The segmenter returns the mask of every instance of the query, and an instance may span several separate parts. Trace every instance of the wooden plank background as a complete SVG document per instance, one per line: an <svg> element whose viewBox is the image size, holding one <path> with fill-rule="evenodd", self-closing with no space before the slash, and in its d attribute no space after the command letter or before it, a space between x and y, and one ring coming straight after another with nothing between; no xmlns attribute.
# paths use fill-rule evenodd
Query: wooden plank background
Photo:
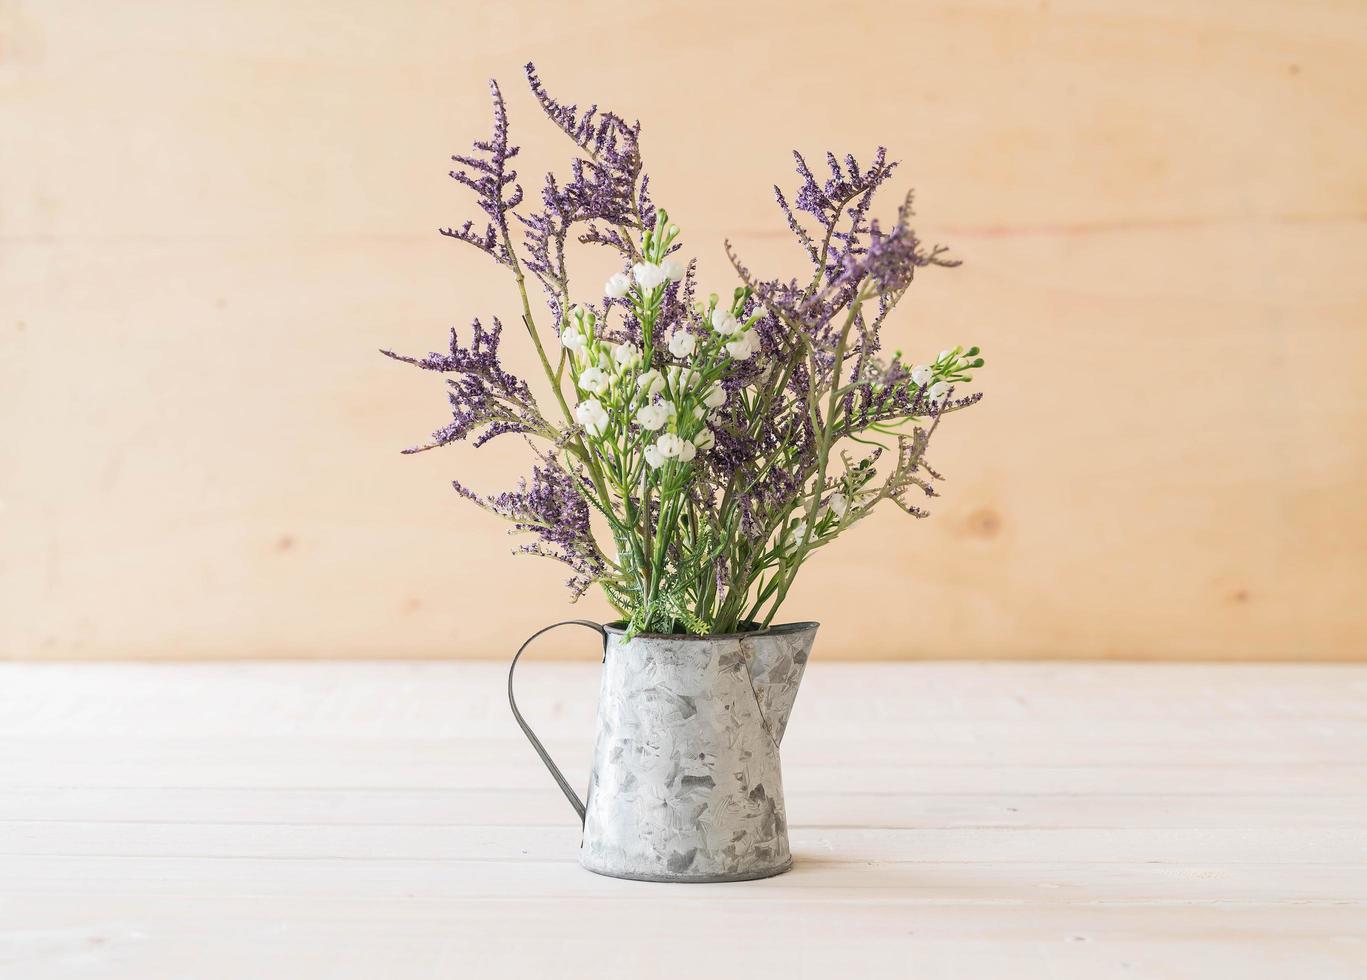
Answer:
<svg viewBox="0 0 1367 980"><path fill-rule="evenodd" d="M475 214L446 173L448 156L488 130L485 78L503 80L527 176L565 164L567 144L538 117L519 68L535 58L554 93L641 116L657 196L679 220L709 282L730 288L720 242L729 234L756 268L779 273L796 263L768 188L789 178L788 148L868 152L885 142L918 192L922 234L951 245L966 265L922 280L891 335L913 357L965 340L986 347L985 403L944 427L931 458L950 478L929 522L884 514L815 561L790 599L791 616L824 621L819 657L1363 658L1367 653L1367 524L1360 501L1367 472L1367 126L1367 8L1356 2L864 2L652 3L77 2L5 0L0 15L0 657L502 656L532 628L567 614L602 615L598 602L564 607L558 568L508 556L499 524L453 497L450 477L493 489L527 466L515 443L398 458L445 416L440 384L378 358L377 346L425 352L473 315L511 314L510 286L434 229ZM581 638L550 641L546 655L589 655Z"/></svg>

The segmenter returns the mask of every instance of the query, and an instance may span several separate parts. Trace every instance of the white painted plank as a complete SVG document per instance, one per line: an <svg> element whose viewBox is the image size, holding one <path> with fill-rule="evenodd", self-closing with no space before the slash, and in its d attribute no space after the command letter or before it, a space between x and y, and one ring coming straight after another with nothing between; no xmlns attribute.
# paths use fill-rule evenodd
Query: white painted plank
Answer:
<svg viewBox="0 0 1367 980"><path fill-rule="evenodd" d="M121 734L201 735L234 734L441 736L496 733L508 724L504 687L507 665L500 661L459 663L273 662L205 663L0 663L0 735ZM809 666L795 716L807 720L826 737L857 737L868 728L909 723L1033 719L1119 722L1185 719L1193 722L1367 720L1367 677L1360 665L1256 665L1093 663L824 663L817 657ZM530 718L549 733L576 734L579 720L592 719L598 664L527 661L519 675L519 695Z"/></svg>
<svg viewBox="0 0 1367 980"><path fill-rule="evenodd" d="M496 739L454 736L444 738L253 735L201 737L129 736L45 736L42 756L35 756L29 739L16 736L0 738L0 783L13 786L76 785L104 786L169 785L200 786L303 785L327 787L466 785L521 787L536 783L533 754L500 717ZM798 773L807 765L858 773L865 765L900 769L899 787L917 769L992 765L1000 767L1091 768L1138 766L1205 767L1211 786L1218 786L1224 772L1246 766L1343 767L1325 776L1350 792L1359 789L1367 750L1367 722L1347 722L1307 732L1308 723L1165 725L1162 732L1146 736L1143 725L1109 727L1104 739L1095 737L1095 724L1065 725L920 724L909 720L894 734L857 741L827 739L809 720L798 717L783 747L785 773ZM588 720L580 737L547 737L545 743L569 775L586 782L592 727ZM849 785L837 772L829 772L827 786Z"/></svg>
<svg viewBox="0 0 1367 980"><path fill-rule="evenodd" d="M1196 828L1219 829L1282 828L1294 834L1317 828L1357 827L1367 824L1367 803L1362 796L1297 797L1271 793L1147 794L1135 788L1124 794L993 794L888 792L876 793L794 791L787 787L789 818L794 827L963 828ZM189 822L290 822L314 824L385 823L399 825L490 825L558 828L575 824L575 815L555 787L532 790L377 788L340 790L281 787L154 788L49 788L0 792L0 819L106 819L159 820L170 814Z"/></svg>
<svg viewBox="0 0 1367 980"><path fill-rule="evenodd" d="M1208 907L1040 908L889 907L874 903L799 906L729 903L719 908L702 901L599 900L575 903L535 898L501 901L392 900L364 902L322 898L311 901L307 917L296 902L265 897L197 904L178 899L145 898L123 903L116 909L82 898L39 898L20 911L17 923L52 922L46 929L0 932L0 963L25 980L82 975L146 978L339 977L559 977L610 980L694 980L698 977L869 978L1057 978L1087 980L1110 977L1284 980L1288 977L1353 978L1367 965L1362 910L1333 907L1246 908L1235 913Z"/></svg>
<svg viewBox="0 0 1367 980"><path fill-rule="evenodd" d="M565 861L576 856L580 835L578 826L538 827L498 825L282 824L255 822L174 822L162 821L6 821L0 825L0 858L21 856L174 858L251 858L376 860ZM1133 863L1213 866L1266 865L1367 867L1367 830L1356 828L1304 828L1289 834L1286 828L1226 829L1032 828L797 828L790 833L794 852L822 861L895 863L1032 864L1096 865Z"/></svg>
<svg viewBox="0 0 1367 980"><path fill-rule="evenodd" d="M721 903L780 900L793 902L876 901L907 906L957 904L1185 904L1222 903L1230 907L1286 903L1367 906L1367 866L1305 865L1290 873L1278 865L1167 865L1151 863L1000 863L843 861L816 853L795 854L796 868L787 874L741 889L715 885L690 885L689 899ZM0 858L0 877L8 893L124 896L171 895L210 899L246 893L311 900L318 896L472 898L516 899L533 893L577 900L633 895L647 900L663 889L591 875L577 865L572 852L557 860L510 860L496 853L475 861L431 855L416 859L341 859L337 858L26 856Z"/></svg>
<svg viewBox="0 0 1367 980"><path fill-rule="evenodd" d="M996 793L1000 795L1226 795L1367 796L1367 765L1313 762L1297 765L1250 762L1225 764L1001 765L990 762L931 765L862 760L858 766L819 759L831 754L817 746L784 762L784 779L789 791L929 795ZM486 790L532 791L552 788L548 774L527 744L472 740L449 743L450 752L420 766L407 757L401 744L365 754L378 762L381 772L368 771L374 782L391 792L459 792L471 786ZM117 770L122 786L79 784L61 776L79 775L56 765L32 765L27 784L15 778L0 786L0 818L15 804L45 800L76 805L84 793L99 798L99 807L115 806L151 791L210 796L223 787L204 785L206 771L223 776L224 756L202 757L200 767L188 776L142 754L134 765L121 758ZM298 778L279 789L338 794L365 794L365 786L317 786L318 775L328 770L329 749L321 746L316 767L290 774ZM230 785L226 791L271 790L261 784L273 770L244 761L238 773L259 785ZM577 753L561 753L570 781L582 784L587 780L587 763L576 773L572 764ZM128 779L142 768L152 772L147 786L129 785ZM199 785L170 786L168 777L174 774ZM286 770L294 769L283 750L277 765ZM244 743L241 754L249 759L254 751ZM102 768L106 778L113 778L106 763Z"/></svg>

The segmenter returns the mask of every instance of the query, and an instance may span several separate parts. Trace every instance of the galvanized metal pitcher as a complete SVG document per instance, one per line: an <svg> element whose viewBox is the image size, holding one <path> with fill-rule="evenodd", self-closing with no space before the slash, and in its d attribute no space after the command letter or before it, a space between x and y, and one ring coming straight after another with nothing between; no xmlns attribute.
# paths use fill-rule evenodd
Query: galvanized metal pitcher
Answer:
<svg viewBox="0 0 1367 980"><path fill-rule="evenodd" d="M782 789L779 749L818 624L796 623L754 632L719 636L639 635L628 641L622 628L575 620L548 627L528 638L513 659L508 678L509 701L515 718L584 825L579 862L589 870L609 876L662 882L722 882L768 877L788 870L792 863ZM582 802L519 712L513 694L513 675L519 658L537 637L562 625L580 625L597 631L603 639L604 655L593 766L586 801Z"/></svg>

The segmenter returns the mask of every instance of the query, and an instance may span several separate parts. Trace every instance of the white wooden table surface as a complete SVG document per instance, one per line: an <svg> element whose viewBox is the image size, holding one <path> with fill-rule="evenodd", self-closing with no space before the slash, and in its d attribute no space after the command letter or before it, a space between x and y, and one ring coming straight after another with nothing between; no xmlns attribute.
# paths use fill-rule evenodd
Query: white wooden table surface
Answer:
<svg viewBox="0 0 1367 980"><path fill-rule="evenodd" d="M168 977L735 978L1326 978L1367 976L1367 667L1062 664L827 665L816 660L809 671L783 750L796 870L771 881L673 886L602 879L576 867L576 819L508 717L501 664L347 663L0 665L0 977ZM576 782L585 779L597 665L529 663L521 675L527 713Z"/></svg>

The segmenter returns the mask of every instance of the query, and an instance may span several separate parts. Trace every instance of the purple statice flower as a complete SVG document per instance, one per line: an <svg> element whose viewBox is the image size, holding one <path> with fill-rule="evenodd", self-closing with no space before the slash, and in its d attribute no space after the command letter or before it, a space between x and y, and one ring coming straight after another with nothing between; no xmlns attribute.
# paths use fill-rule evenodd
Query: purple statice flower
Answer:
<svg viewBox="0 0 1367 980"><path fill-rule="evenodd" d="M901 293L910 285L916 269L931 265L951 267L959 265L960 261L944 258L945 248L938 245L927 251L909 225L912 198L909 194L899 213L898 222L891 232L883 234L876 219L868 227L869 245L859 254L848 254L844 257L841 279L848 282L856 282L866 278L873 281L885 302L892 295Z"/></svg>
<svg viewBox="0 0 1367 980"><path fill-rule="evenodd" d="M837 277L847 258L862 252L861 237L868 231L865 219L875 193L891 175L898 163L887 161L885 148L879 146L872 164L865 170L852 155L845 155L843 164L831 153L825 154L830 176L826 181L819 181L801 153L793 150L797 173L803 179L794 196L795 208L812 216L821 230L814 235L802 224L781 188L774 186L775 197L790 229L812 262L829 281Z"/></svg>
<svg viewBox="0 0 1367 980"><path fill-rule="evenodd" d="M481 496L455 480L452 485L461 496L511 522L510 533L529 533L537 538L536 542L519 546L515 552L552 558L569 566L574 573L567 583L577 599L604 570L605 564L592 535L589 512L583 492L583 478L567 471L551 453L540 456L540 465L534 466L531 480L521 479L515 489L490 496Z"/></svg>
<svg viewBox="0 0 1367 980"><path fill-rule="evenodd" d="M567 238L575 219L573 199L562 188L554 175L547 173L541 194L542 209L529 215L519 213L517 217L525 232L524 238L525 266L543 286L554 322L560 323L568 311L568 274L565 261L565 253Z"/></svg>
<svg viewBox="0 0 1367 980"><path fill-rule="evenodd" d="M726 253L737 275L749 289L756 303L774 317L762 330L761 343L767 333L771 342L767 349L792 351L796 341L787 336L788 330L799 329L806 333L813 347L823 346L819 333L840 312L854 291L837 285L818 291L814 284L804 285L797 280L763 280L754 275L738 256L731 242L727 240L724 244Z"/></svg>
<svg viewBox="0 0 1367 980"><path fill-rule="evenodd" d="M648 176L643 173L639 146L640 122L629 123L615 112L600 112L596 104L581 114L576 105L563 105L547 92L533 64L525 66L529 86L549 119L572 140L584 155L573 159L568 179L547 173L541 195L542 210L518 217L526 231L526 266L541 282L556 321L561 320L568 297L568 278L565 265L565 246L577 226L585 226L577 241L612 247L630 261L635 261L634 231L655 222L655 209L648 195Z"/></svg>
<svg viewBox="0 0 1367 980"><path fill-rule="evenodd" d="M525 69L529 86L546 114L586 155L571 182L587 220L603 220L613 224L621 224L632 218L641 227L655 222L655 210L648 195L648 176L643 173L640 149L640 122L627 123L624 117L609 111L600 113L596 104L580 115L576 106L561 104L546 91L533 64L528 62Z"/></svg>
<svg viewBox="0 0 1367 980"><path fill-rule="evenodd" d="M448 228L441 229L441 234L467 243L488 254L501 264L512 266L508 215L513 213L523 199L523 188L516 183L517 171L507 167L508 161L518 154L519 147L508 144L508 120L504 101L496 81L490 80L490 87L494 110L494 127L491 140L474 141L472 154L454 155L451 159L459 165L449 173L451 177L474 192L480 207L489 218L483 232L475 231L473 220L467 220L460 229Z"/></svg>
<svg viewBox="0 0 1367 980"><path fill-rule="evenodd" d="M386 356L424 369L455 376L447 379L452 420L434 433L429 443L407 449L404 453L416 453L465 439L473 433L476 448L501 434L544 432L549 428L537 409L534 398L526 382L504 369L498 356L502 323L494 317L492 329L486 331L478 319L474 319L472 343L462 347L456 328L452 327L448 354L431 353L422 358L404 356L389 350L380 351Z"/></svg>
<svg viewBox="0 0 1367 980"><path fill-rule="evenodd" d="M705 458L704 465L708 480L724 487L730 486L745 510L764 510L796 493L815 459L814 433L809 419L804 412L771 412L749 419L739 405L739 400L733 399L717 411L711 422L716 442ZM760 462L774 458L785 459L783 465L763 466Z"/></svg>
<svg viewBox="0 0 1367 980"><path fill-rule="evenodd" d="M900 292L910 285L916 268L930 263L929 257L920 250L918 238L910 228L898 226L889 234L882 234L878 221L874 219L869 226L869 244L862 255L847 255L844 260L843 276L853 279L868 277L875 283L879 293L883 295Z"/></svg>

